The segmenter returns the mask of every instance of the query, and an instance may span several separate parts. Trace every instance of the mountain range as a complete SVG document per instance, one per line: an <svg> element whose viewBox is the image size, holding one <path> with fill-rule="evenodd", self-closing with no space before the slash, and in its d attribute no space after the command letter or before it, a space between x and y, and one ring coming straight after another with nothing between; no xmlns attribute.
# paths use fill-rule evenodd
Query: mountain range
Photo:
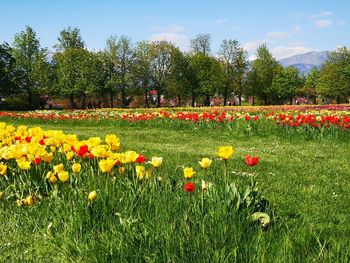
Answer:
<svg viewBox="0 0 350 263"><path fill-rule="evenodd" d="M279 60L283 67L293 66L297 68L300 73L306 75L315 67L319 68L323 65L327 58L330 53L329 51L314 51L310 52L293 56L283 59Z"/></svg>

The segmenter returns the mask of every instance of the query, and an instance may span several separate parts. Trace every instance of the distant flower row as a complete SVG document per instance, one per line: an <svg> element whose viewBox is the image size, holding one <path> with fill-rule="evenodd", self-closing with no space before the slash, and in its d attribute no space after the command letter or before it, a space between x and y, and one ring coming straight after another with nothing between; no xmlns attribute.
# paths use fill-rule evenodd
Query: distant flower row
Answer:
<svg viewBox="0 0 350 263"><path fill-rule="evenodd" d="M295 127L304 126L309 126L317 128L332 127L337 127L346 130L350 128L350 105L327 105L325 106L279 106L257 107L249 107L205 108L197 108L195 112L194 109L186 108L179 110L174 110L170 108L156 109L140 109L136 110L114 109L90 110L58 111L9 112L0 112L0 117L7 117L33 119L54 120L106 120L117 121L138 122L156 120L184 121L189 124L194 123L230 123L239 120L250 122L256 122L260 120L274 123L278 125Z"/></svg>

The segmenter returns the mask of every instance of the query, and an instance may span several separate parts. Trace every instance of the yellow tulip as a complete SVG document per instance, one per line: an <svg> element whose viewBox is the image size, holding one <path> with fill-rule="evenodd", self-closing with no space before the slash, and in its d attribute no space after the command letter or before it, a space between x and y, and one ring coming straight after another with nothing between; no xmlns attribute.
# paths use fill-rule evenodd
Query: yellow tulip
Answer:
<svg viewBox="0 0 350 263"><path fill-rule="evenodd" d="M60 181L64 183L69 179L69 175L67 171L62 171L58 173L58 177Z"/></svg>
<svg viewBox="0 0 350 263"><path fill-rule="evenodd" d="M32 195L29 195L29 196L25 198L25 204L30 205L28 206L33 206L34 204L34 199Z"/></svg>
<svg viewBox="0 0 350 263"><path fill-rule="evenodd" d="M202 158L202 160L198 162L203 169L208 169L212 163L212 160L208 158Z"/></svg>
<svg viewBox="0 0 350 263"><path fill-rule="evenodd" d="M126 168L124 167L119 167L118 170L120 174L124 174L126 170Z"/></svg>
<svg viewBox="0 0 350 263"><path fill-rule="evenodd" d="M138 179L142 180L144 178L145 174L145 167L143 166L138 165L135 167L137 178L138 176Z"/></svg>
<svg viewBox="0 0 350 263"><path fill-rule="evenodd" d="M66 158L68 161L72 160L74 156L74 152L70 151L66 153Z"/></svg>
<svg viewBox="0 0 350 263"><path fill-rule="evenodd" d="M118 150L120 146L120 142L118 137L117 136L113 134L110 134L105 136L105 140L108 145L112 151L114 151Z"/></svg>
<svg viewBox="0 0 350 263"><path fill-rule="evenodd" d="M51 162L52 161L54 156L53 157L53 153L46 153L43 157L44 161L47 163Z"/></svg>
<svg viewBox="0 0 350 263"><path fill-rule="evenodd" d="M0 200L1 200L4 194L3 192L0 192Z"/></svg>
<svg viewBox="0 0 350 263"><path fill-rule="evenodd" d="M56 150L56 147L54 146L50 146L50 150L53 154Z"/></svg>
<svg viewBox="0 0 350 263"><path fill-rule="evenodd" d="M95 157L102 158L107 158L109 154L108 154L107 150L107 146L105 145L99 145L95 147L91 150L91 152Z"/></svg>
<svg viewBox="0 0 350 263"><path fill-rule="evenodd" d="M17 201L16 199L17 206L20 207L24 205L25 205L25 200L23 199L18 199Z"/></svg>
<svg viewBox="0 0 350 263"><path fill-rule="evenodd" d="M53 167L54 173L58 173L57 174L63 171L64 171L64 166L61 162L61 164L56 165Z"/></svg>
<svg viewBox="0 0 350 263"><path fill-rule="evenodd" d="M49 171L47 174L46 178L53 184L55 184L57 182L57 178L53 172Z"/></svg>
<svg viewBox="0 0 350 263"><path fill-rule="evenodd" d="M88 198L90 202L94 201L96 199L97 193L96 191L93 191L89 193Z"/></svg>
<svg viewBox="0 0 350 263"><path fill-rule="evenodd" d="M135 162L137 158L140 155L138 154L134 151L128 151L126 152L125 153L125 163L128 163Z"/></svg>
<svg viewBox="0 0 350 263"><path fill-rule="evenodd" d="M219 146L218 154L221 159L226 160L230 159L234 152L234 150L232 146L221 146L220 148Z"/></svg>
<svg viewBox="0 0 350 263"><path fill-rule="evenodd" d="M155 168L159 168L161 166L163 159L162 157L152 157L151 162L151 163Z"/></svg>
<svg viewBox="0 0 350 263"><path fill-rule="evenodd" d="M31 166L31 162L25 160L25 158L23 158L16 160L16 161L20 169L25 170L29 170Z"/></svg>
<svg viewBox="0 0 350 263"><path fill-rule="evenodd" d="M195 174L196 173L193 169L192 167L185 167L183 170L185 178L187 179L192 178Z"/></svg>
<svg viewBox="0 0 350 263"><path fill-rule="evenodd" d="M81 164L77 163L74 163L72 166L72 171L75 173L79 173L81 170Z"/></svg>
<svg viewBox="0 0 350 263"><path fill-rule="evenodd" d="M6 165L2 163L0 163L0 175L4 176L5 175L7 174L7 165Z"/></svg>
<svg viewBox="0 0 350 263"><path fill-rule="evenodd" d="M115 161L112 159L103 159L105 160L100 160L99 163L99 167L103 173L107 173L111 172L111 171L115 164Z"/></svg>

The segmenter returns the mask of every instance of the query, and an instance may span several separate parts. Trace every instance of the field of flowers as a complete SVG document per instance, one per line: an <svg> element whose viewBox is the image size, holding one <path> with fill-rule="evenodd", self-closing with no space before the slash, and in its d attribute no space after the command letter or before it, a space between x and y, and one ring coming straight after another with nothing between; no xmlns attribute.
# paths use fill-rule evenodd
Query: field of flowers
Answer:
<svg viewBox="0 0 350 263"><path fill-rule="evenodd" d="M0 112L0 117L7 118L37 119L50 121L77 120L127 122L131 123L138 122L162 122L162 126L166 122L183 122L189 124L204 124L209 125L218 123L231 126L242 120L252 123L257 122L262 122L279 126L290 127L311 127L319 129L323 129L328 127L346 130L350 129L350 105L328 105L322 106L310 105L308 106L273 106L251 107L228 107L224 108L220 107L200 108L186 108L142 109L136 110L114 109L80 110L64 111L50 111L18 112Z"/></svg>
<svg viewBox="0 0 350 263"><path fill-rule="evenodd" d="M0 205L0 258L3 262L35 261L114 262L191 262L304 261L344 262L350 260L349 220L350 188L347 182L350 174L349 106L344 105L320 107L237 108L170 109L114 110L110 109L83 111L4 112L0 113Z"/></svg>

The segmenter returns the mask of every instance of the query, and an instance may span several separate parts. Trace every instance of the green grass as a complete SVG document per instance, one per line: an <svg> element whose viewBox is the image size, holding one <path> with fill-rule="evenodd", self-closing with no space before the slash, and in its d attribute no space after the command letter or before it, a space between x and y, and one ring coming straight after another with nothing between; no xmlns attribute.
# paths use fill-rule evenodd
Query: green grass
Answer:
<svg viewBox="0 0 350 263"><path fill-rule="evenodd" d="M115 133L121 138L123 150L135 150L147 156L162 156L165 162L159 172L166 180L155 189L144 184L135 186L131 180L123 179L114 181L104 175L92 173L87 166L76 191L61 189L57 198L50 196L33 207L17 208L12 199L0 201L0 262L21 262L25 261L42 262L196 262L340 262L350 261L350 180L350 145L349 134L331 133L324 137L288 130L280 131L246 132L246 127L239 130L215 127L208 128L199 126L146 124L120 124L80 122L75 123L17 120L12 122L17 125L40 126L45 129L61 129L67 133L74 133L84 138ZM239 182L238 174L251 171L244 165L244 158L247 154L260 157L258 180L261 194L271 203L268 211L273 220L268 228L264 229L246 221L252 210L247 209L238 214L224 208L223 198L214 199L218 204L207 199L205 214L200 210L200 168L197 162L203 157L216 158L217 146L232 145L236 150L234 157L229 163L229 180ZM190 207L188 195L181 189L184 181L181 166L193 166L197 172L197 189ZM223 164L216 160L207 177L219 188L223 173ZM98 189L98 197L92 208L88 207L86 198L87 192Z"/></svg>

